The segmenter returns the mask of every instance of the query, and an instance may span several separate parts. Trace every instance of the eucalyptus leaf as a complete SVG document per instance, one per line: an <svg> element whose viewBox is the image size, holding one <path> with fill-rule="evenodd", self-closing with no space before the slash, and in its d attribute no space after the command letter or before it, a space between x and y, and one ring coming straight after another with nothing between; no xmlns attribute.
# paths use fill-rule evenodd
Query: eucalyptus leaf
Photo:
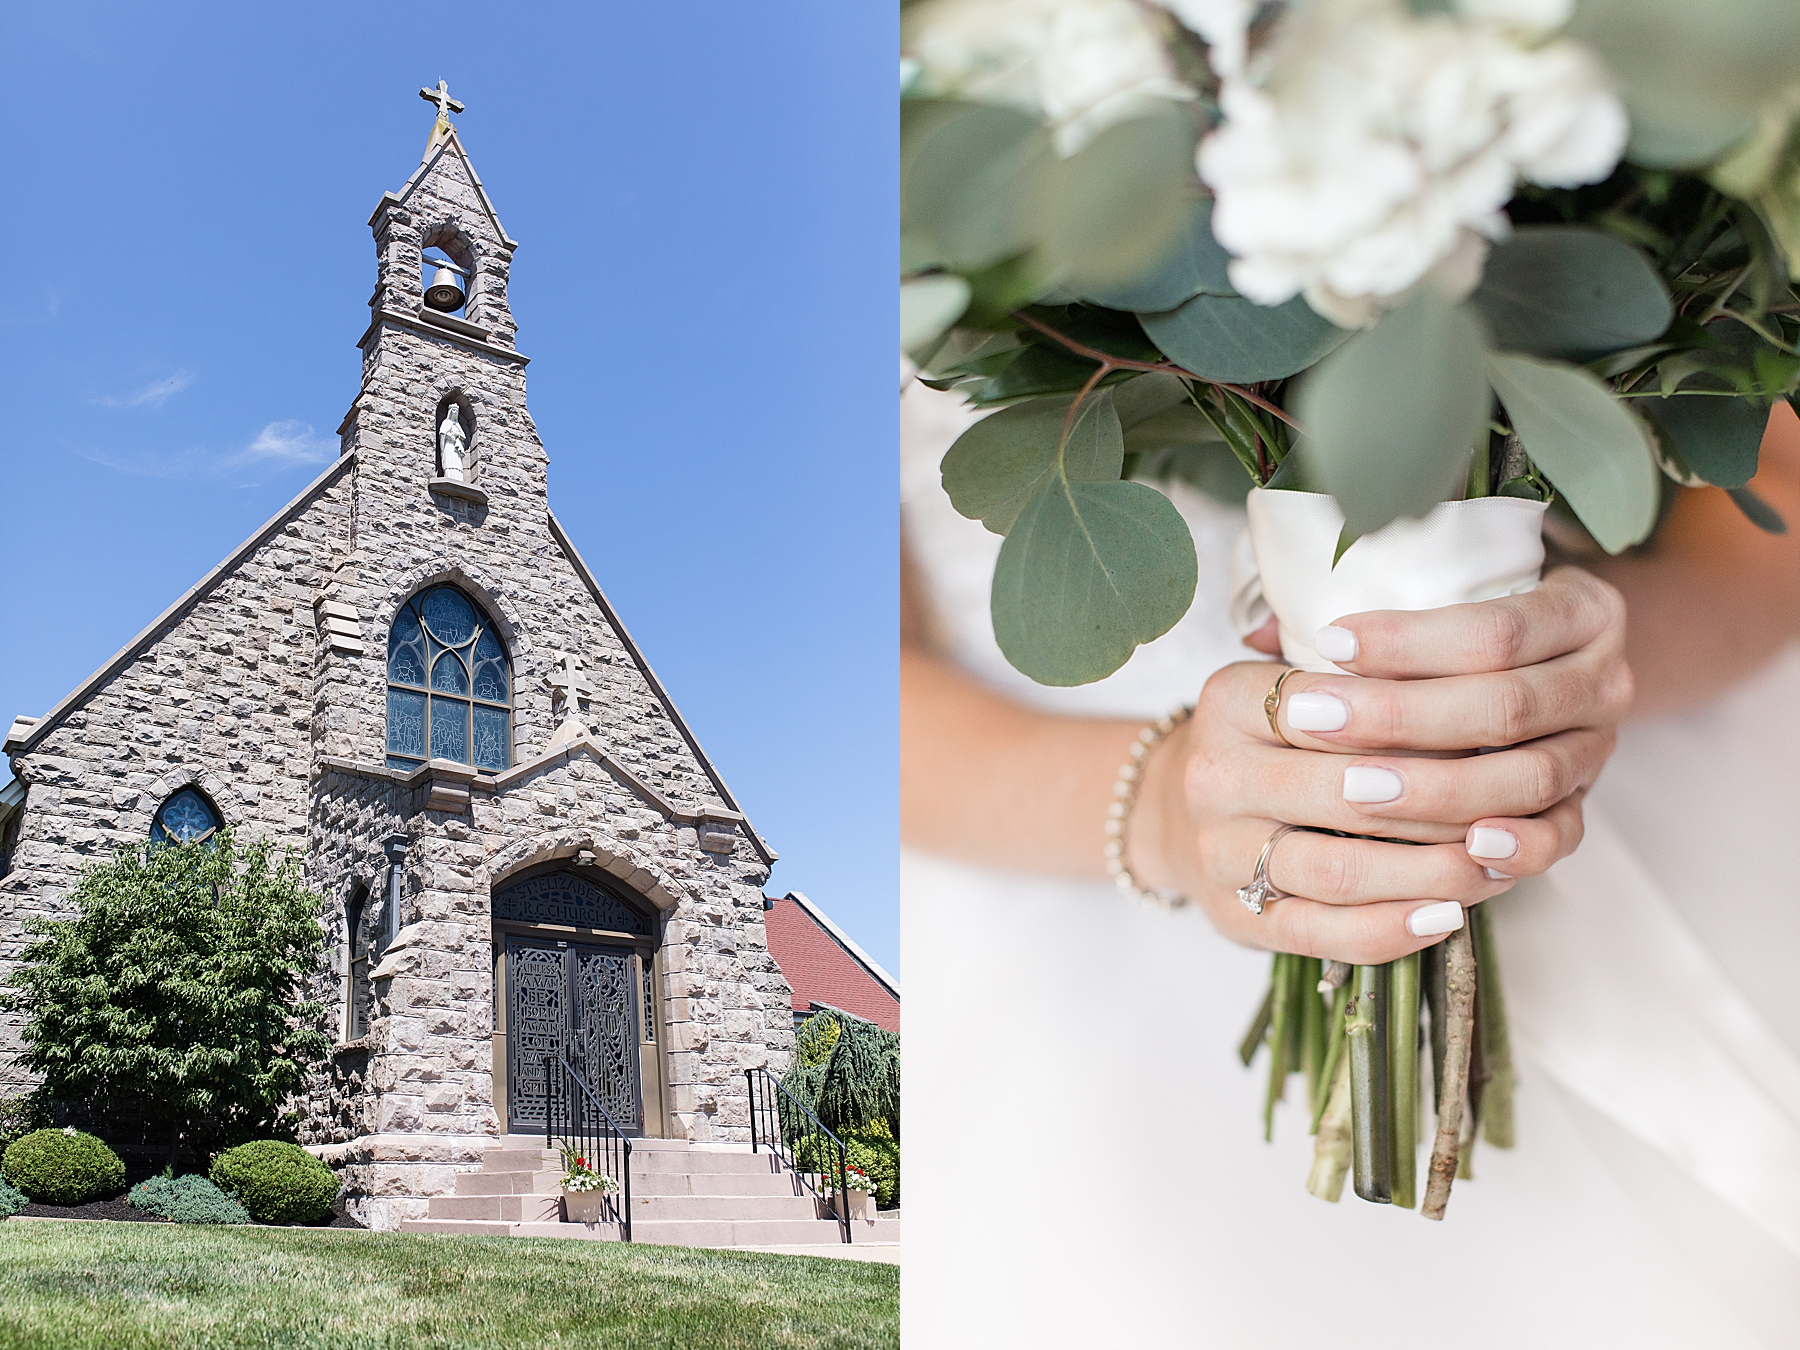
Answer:
<svg viewBox="0 0 1800 1350"><path fill-rule="evenodd" d="M1647 258L1631 245L1596 230L1575 226L1525 226L1492 249L1481 284L1471 299L1487 321L1499 348L1580 361L1651 342L1667 329L1674 314L1665 286Z"/></svg>
<svg viewBox="0 0 1800 1350"><path fill-rule="evenodd" d="M1483 366L1485 347L1478 319L1465 305L1452 305L1427 287L1372 329L1358 334L1319 364L1301 386L1297 412L1306 433L1298 447L1325 491L1336 497L1350 529L1357 534L1372 532L1400 516L1421 517L1452 494L1467 470L1474 440L1488 420L1490 398Z"/></svg>
<svg viewBox="0 0 1800 1350"><path fill-rule="evenodd" d="M1661 436L1671 443L1683 462L1698 478L1712 485L1730 488L1742 486L1756 474L1762 438L1769 418L1766 407L1741 397L1673 396L1663 399L1637 400Z"/></svg>
<svg viewBox="0 0 1800 1350"><path fill-rule="evenodd" d="M1051 478L1065 476L1075 481L1119 479L1124 451L1123 436L1110 390L1101 390L1087 397L1069 431L1063 458L1063 475L1057 475L1057 451L1073 397L1037 399L995 412L967 429L950 448L942 463L943 485L957 511L998 534L1007 534L1025 506L1039 494Z"/></svg>
<svg viewBox="0 0 1800 1350"><path fill-rule="evenodd" d="M1634 163L1659 168L1692 167L1708 163L1753 128L1758 108L1792 81L1795 49L1800 48L1800 5L1783 0L1583 0L1565 32L1596 51L1618 83L1630 113L1631 137L1626 156Z"/></svg>
<svg viewBox="0 0 1800 1350"><path fill-rule="evenodd" d="M1153 372L1135 376L1111 389L1114 406L1128 439L1132 429L1147 419L1155 418L1179 404L1192 405L1188 403L1188 385L1177 377L1162 372Z"/></svg>
<svg viewBox="0 0 1800 1350"><path fill-rule="evenodd" d="M981 104L941 105L909 119L901 176L902 231L927 242L916 246L960 271L979 271L1025 252L1037 243L1054 197L1055 160L1047 133L1036 119L1016 109Z"/></svg>
<svg viewBox="0 0 1800 1350"><path fill-rule="evenodd" d="M1212 198L1202 197L1188 201L1185 220L1172 245L1137 278L1113 283L1088 282L1083 297L1115 309L1152 313L1173 310L1195 294L1235 295L1227 273L1230 255L1214 238L1211 228Z"/></svg>
<svg viewBox="0 0 1800 1350"><path fill-rule="evenodd" d="M1165 634L1190 607L1197 582L1197 558L1188 525L1166 496L1151 487L1131 482L1081 482L1052 477L1023 510L1002 546L994 575L991 608L996 639L1011 665L1043 685L1084 685L1109 675L1127 661L1137 646Z"/></svg>
<svg viewBox="0 0 1800 1350"><path fill-rule="evenodd" d="M910 353L919 352L942 335L966 309L971 293L969 285L963 278L952 275L933 275L905 282L900 287L900 326L901 350Z"/></svg>
<svg viewBox="0 0 1800 1350"><path fill-rule="evenodd" d="M1659 470L1648 430L1598 378L1580 367L1514 354L1494 353L1488 360L1488 374L1515 430L1533 462L1548 477L1598 543L1612 554L1646 538L1656 521L1659 499Z"/></svg>
<svg viewBox="0 0 1800 1350"><path fill-rule="evenodd" d="M1750 521L1760 529L1770 534L1784 535L1788 532L1784 520L1778 512L1747 486L1728 489L1728 495Z"/></svg>
<svg viewBox="0 0 1800 1350"><path fill-rule="evenodd" d="M1264 306L1239 296L1199 294L1170 311L1137 315L1146 333L1165 355L1191 373L1209 381L1241 384L1283 378L1308 368L1350 336L1329 322L1298 297L1278 306Z"/></svg>
<svg viewBox="0 0 1800 1350"><path fill-rule="evenodd" d="M1133 280L1145 273L1165 255L1189 222L1190 204L1199 187L1194 164L1195 128L1188 116L1173 104L1162 104L1156 111L1111 125L1069 159L1057 162L1056 206L1048 221L1043 247L1073 295L1085 295L1090 289Z"/></svg>

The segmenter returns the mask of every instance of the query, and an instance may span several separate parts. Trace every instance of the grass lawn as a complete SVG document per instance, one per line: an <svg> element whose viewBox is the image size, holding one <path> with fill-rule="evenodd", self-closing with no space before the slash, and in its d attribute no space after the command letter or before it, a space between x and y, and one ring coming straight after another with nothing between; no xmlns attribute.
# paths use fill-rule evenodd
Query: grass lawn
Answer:
<svg viewBox="0 0 1800 1350"><path fill-rule="evenodd" d="M157 1348L217 1347L354 1348L597 1346L634 1350L711 1350L728 1347L897 1347L899 1269L876 1263L581 1241L133 1224L0 1221L0 1348Z"/></svg>

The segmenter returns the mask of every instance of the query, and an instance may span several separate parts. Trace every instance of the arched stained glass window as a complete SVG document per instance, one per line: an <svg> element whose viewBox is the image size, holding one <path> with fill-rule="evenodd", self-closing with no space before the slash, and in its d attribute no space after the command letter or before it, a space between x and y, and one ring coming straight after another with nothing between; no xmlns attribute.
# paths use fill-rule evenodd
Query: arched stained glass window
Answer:
<svg viewBox="0 0 1800 1350"><path fill-rule="evenodd" d="M198 790L188 786L171 795L156 812L150 831L151 841L155 843L190 843L207 840L221 824L217 812Z"/></svg>
<svg viewBox="0 0 1800 1350"><path fill-rule="evenodd" d="M510 670L505 648L486 615L455 587L442 584L418 594L403 607L389 632L387 749L389 767L410 770L429 758L445 759L493 772L510 766Z"/></svg>

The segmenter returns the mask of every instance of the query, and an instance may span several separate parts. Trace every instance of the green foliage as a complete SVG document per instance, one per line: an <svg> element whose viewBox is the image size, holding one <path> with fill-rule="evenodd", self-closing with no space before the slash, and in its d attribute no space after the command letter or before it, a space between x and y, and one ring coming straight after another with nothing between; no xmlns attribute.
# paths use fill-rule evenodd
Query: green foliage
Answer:
<svg viewBox="0 0 1800 1350"><path fill-rule="evenodd" d="M323 1163L293 1143L262 1139L223 1152L213 1161L209 1178L222 1190L233 1193L255 1221L266 1224L321 1224L329 1221L340 1187L336 1175Z"/></svg>
<svg viewBox="0 0 1800 1350"><path fill-rule="evenodd" d="M883 1121L891 1135L898 1138L900 1099L900 1036L865 1020L831 1012L815 1013L797 1039L795 1061L781 1083L815 1113L827 1128L839 1135L868 1127L872 1121ZM836 1036L818 1023L835 1024Z"/></svg>
<svg viewBox="0 0 1800 1350"><path fill-rule="evenodd" d="M247 1224L252 1221L246 1209L207 1178L196 1174L178 1177L156 1176L139 1183L128 1193L129 1203L134 1207L172 1222L194 1224Z"/></svg>
<svg viewBox="0 0 1800 1350"><path fill-rule="evenodd" d="M1542 225L1523 227L1491 250L1481 284L1470 300L1489 323L1496 346L1543 357L1582 360L1653 341L1666 331L1674 314L1666 287L1640 249L1598 230L1578 226Z"/></svg>
<svg viewBox="0 0 1800 1350"><path fill-rule="evenodd" d="M66 1206L77 1205L114 1194L123 1187L126 1172L118 1155L98 1137L71 1129L41 1129L14 1141L0 1158L0 1176L39 1203Z"/></svg>
<svg viewBox="0 0 1800 1350"><path fill-rule="evenodd" d="M34 1130L47 1127L52 1121L41 1094L30 1093L0 1098L0 1153L15 1140Z"/></svg>
<svg viewBox="0 0 1800 1350"><path fill-rule="evenodd" d="M944 459L942 469L945 489L959 513L982 522L993 533L1005 535L1028 505L1041 494L1058 472L1073 478L1094 481L1118 480L1124 448L1123 430L1108 388L1089 396L1071 420L1072 397L1040 398L1001 411L976 423L958 439Z"/></svg>
<svg viewBox="0 0 1800 1350"><path fill-rule="evenodd" d="M1235 295L1226 270L1231 257L1215 239L1211 229L1212 199L1198 196L1189 204L1187 217L1166 253L1155 260L1142 275L1121 281L1090 284L1081 293L1084 298L1116 310L1158 313L1175 309L1192 296L1202 293L1217 295Z"/></svg>
<svg viewBox="0 0 1800 1350"><path fill-rule="evenodd" d="M1299 296L1272 308L1235 295L1199 294L1168 313L1139 315L1145 332L1172 361L1206 381L1240 384L1283 378L1307 369L1351 335L1318 314Z"/></svg>
<svg viewBox="0 0 1800 1350"><path fill-rule="evenodd" d="M28 1197L21 1191L0 1179L0 1220L9 1217L19 1212L30 1202Z"/></svg>
<svg viewBox="0 0 1800 1350"><path fill-rule="evenodd" d="M323 945L319 900L302 887L298 858L290 851L277 864L266 841L239 849L228 830L218 833L215 846L150 845L84 871L72 897L80 915L66 921L27 921L34 936L11 980L25 1017L26 1062L42 1076L44 1094L97 1106L136 1107L176 1128L240 1138L277 1127L281 1105L328 1050L328 1040L312 1026L323 1010L300 996Z"/></svg>
<svg viewBox="0 0 1800 1350"><path fill-rule="evenodd" d="M1646 427L1590 373L1577 367L1496 352L1489 359L1488 374L1528 454L1547 473L1596 540L1611 553L1645 539L1655 522L1659 498L1658 470Z"/></svg>
<svg viewBox="0 0 1800 1350"><path fill-rule="evenodd" d="M1322 361L1301 386L1298 413L1308 433L1303 452L1325 488L1340 502L1348 529L1357 535L1375 530L1400 516L1422 517L1453 492L1466 472L1476 435L1487 423L1490 397L1483 366L1484 344L1478 321L1466 306L1451 305L1428 288Z"/></svg>
<svg viewBox="0 0 1800 1350"><path fill-rule="evenodd" d="M863 1129L846 1131L839 1137L845 1148L845 1164L860 1169L873 1183L878 1208L891 1209L900 1204L900 1146L883 1121L876 1120ZM834 1186L837 1163L835 1150L826 1136L815 1132L801 1137L794 1145L795 1160L801 1170L825 1176Z"/></svg>
<svg viewBox="0 0 1800 1350"><path fill-rule="evenodd" d="M1189 608L1198 581L1198 564L1192 537L1181 514L1164 494L1144 485L1125 481L1095 482L1059 475L1028 505L1001 547L993 584L992 613L997 642L1011 664L1041 684L1075 686L1100 679L1122 666L1138 645L1165 634Z"/></svg>

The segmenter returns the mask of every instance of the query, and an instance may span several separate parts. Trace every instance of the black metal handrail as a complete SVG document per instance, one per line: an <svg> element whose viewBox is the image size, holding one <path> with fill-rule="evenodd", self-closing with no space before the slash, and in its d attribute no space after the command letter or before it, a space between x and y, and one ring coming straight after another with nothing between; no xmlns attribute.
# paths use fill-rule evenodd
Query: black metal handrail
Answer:
<svg viewBox="0 0 1800 1350"><path fill-rule="evenodd" d="M847 1189L847 1155L844 1143L820 1121L811 1109L765 1068L746 1069L753 1153L765 1146L794 1173L801 1186L819 1200L834 1205L844 1244L853 1241ZM822 1194L810 1178L818 1174L828 1194ZM808 1166L800 1165L803 1152Z"/></svg>
<svg viewBox="0 0 1800 1350"><path fill-rule="evenodd" d="M597 1171L618 1183L620 1188L607 1198L624 1241L632 1241L630 1156L631 1140L619 1127L581 1075L564 1057L545 1055L545 1147L555 1147L553 1140L559 1139Z"/></svg>

